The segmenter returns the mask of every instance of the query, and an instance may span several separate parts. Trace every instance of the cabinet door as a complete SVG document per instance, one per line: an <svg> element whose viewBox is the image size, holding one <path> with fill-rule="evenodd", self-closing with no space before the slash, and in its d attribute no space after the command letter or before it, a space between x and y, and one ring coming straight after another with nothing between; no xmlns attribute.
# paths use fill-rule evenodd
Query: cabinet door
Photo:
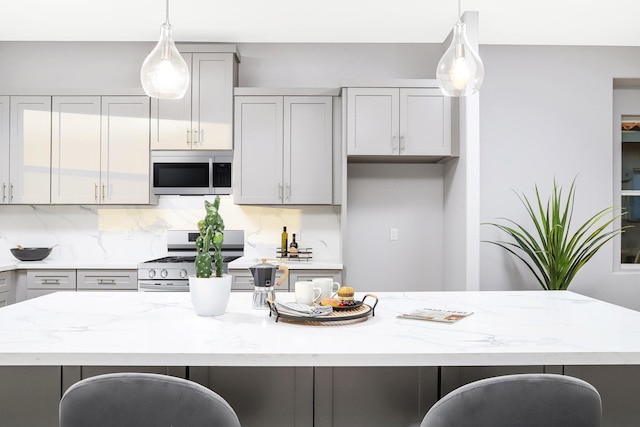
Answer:
<svg viewBox="0 0 640 427"><path fill-rule="evenodd" d="M333 183L332 161L333 149L332 145L333 135L332 98L315 96L284 97L284 192L283 203L288 204L331 204Z"/></svg>
<svg viewBox="0 0 640 427"><path fill-rule="evenodd" d="M103 204L149 204L149 98L145 96L114 96L102 98L101 174L101 199Z"/></svg>
<svg viewBox="0 0 640 427"><path fill-rule="evenodd" d="M254 280L252 275L248 269L234 270L233 269L228 271L232 276L232 291L253 291L255 287ZM280 286L276 286L275 290L279 292L287 292L289 289L288 282L289 284L288 277ZM276 283L281 279L283 274L282 271L276 271Z"/></svg>
<svg viewBox="0 0 640 427"><path fill-rule="evenodd" d="M9 100L9 96L0 96L0 188L0 204L9 203L9 195L10 181L9 170L10 166L9 129L10 115Z"/></svg>
<svg viewBox="0 0 640 427"><path fill-rule="evenodd" d="M12 283L12 274L11 270L6 272L0 272L0 307L5 306L11 304L15 302L15 287Z"/></svg>
<svg viewBox="0 0 640 427"><path fill-rule="evenodd" d="M193 81L183 98L174 100L160 100L156 98L152 99L151 145L151 149L162 150L180 150L191 149L192 144L191 123L191 92ZM190 68L191 66L191 53L180 53Z"/></svg>
<svg viewBox="0 0 640 427"><path fill-rule="evenodd" d="M133 290L137 291L137 270L78 270L76 275L77 281L77 291L94 290L104 291L115 290Z"/></svg>
<svg viewBox="0 0 640 427"><path fill-rule="evenodd" d="M289 280L290 280L292 291L296 281L307 281L312 280L315 278L332 278L333 281L340 283L342 283L342 270L290 270Z"/></svg>
<svg viewBox="0 0 640 427"><path fill-rule="evenodd" d="M9 187L10 203L25 204L50 204L51 170L51 97L45 96L17 96L11 98L10 117L10 183Z"/></svg>
<svg viewBox="0 0 640 427"><path fill-rule="evenodd" d="M233 145L233 88L235 84L235 79L233 54L211 53L194 53L192 61L192 149L232 149Z"/></svg>
<svg viewBox="0 0 640 427"><path fill-rule="evenodd" d="M62 96L53 98L52 127L52 138L51 203L72 204L89 204L98 203L100 179L100 118L101 110L100 97L70 97Z"/></svg>
<svg viewBox="0 0 640 427"><path fill-rule="evenodd" d="M450 98L442 95L438 89L432 88L409 88L400 90L400 155L451 155L450 104Z"/></svg>
<svg viewBox="0 0 640 427"><path fill-rule="evenodd" d="M234 201L239 204L282 204L284 185L282 178L283 168L283 98L279 96L238 96L235 100L235 143L234 158L235 166Z"/></svg>
<svg viewBox="0 0 640 427"><path fill-rule="evenodd" d="M347 88L347 155L383 155L398 154L399 144L399 88Z"/></svg>

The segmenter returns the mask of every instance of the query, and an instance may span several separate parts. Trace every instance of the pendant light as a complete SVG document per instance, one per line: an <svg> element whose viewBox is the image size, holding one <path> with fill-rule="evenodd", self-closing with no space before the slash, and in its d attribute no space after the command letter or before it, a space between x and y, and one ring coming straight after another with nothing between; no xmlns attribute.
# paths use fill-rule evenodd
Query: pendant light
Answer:
<svg viewBox="0 0 640 427"><path fill-rule="evenodd" d="M169 22L169 0L166 0L166 22L161 26L160 41L146 58L141 67L140 76L143 89L148 96L163 99L178 99L184 96L189 85L189 70L186 63L178 51L173 40L172 33L172 27Z"/></svg>
<svg viewBox="0 0 640 427"><path fill-rule="evenodd" d="M458 97L462 97L477 93L484 79L484 69L482 61L467 39L465 23L461 20L460 5L460 0L458 0L458 19L453 29L453 33L451 45L447 49L438 63L436 75L442 93L447 96Z"/></svg>

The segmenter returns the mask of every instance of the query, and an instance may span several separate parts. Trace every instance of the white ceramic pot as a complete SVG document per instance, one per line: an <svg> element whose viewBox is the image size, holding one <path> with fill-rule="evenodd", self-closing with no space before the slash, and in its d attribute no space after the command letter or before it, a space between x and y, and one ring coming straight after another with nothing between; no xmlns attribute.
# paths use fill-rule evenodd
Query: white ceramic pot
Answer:
<svg viewBox="0 0 640 427"><path fill-rule="evenodd" d="M193 306L197 314L201 316L215 316L223 314L227 307L231 290L232 276L225 273L222 277L198 278L195 276L189 276L189 289Z"/></svg>

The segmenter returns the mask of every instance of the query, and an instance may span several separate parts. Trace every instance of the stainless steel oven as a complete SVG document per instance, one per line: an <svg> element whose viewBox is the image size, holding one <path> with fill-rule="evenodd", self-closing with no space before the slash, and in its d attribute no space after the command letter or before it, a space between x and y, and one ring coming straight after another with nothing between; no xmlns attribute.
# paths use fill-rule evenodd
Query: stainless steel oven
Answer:
<svg viewBox="0 0 640 427"><path fill-rule="evenodd" d="M168 256L151 260L138 264L138 290L155 292L168 291L189 291L188 277L195 274L195 266L194 266L196 251L195 241L199 234L198 230L169 230L167 237L167 248ZM226 273L228 263L244 255L244 230L224 230L224 240L221 252L223 256L224 268Z"/></svg>
<svg viewBox="0 0 640 427"><path fill-rule="evenodd" d="M229 150L215 151L187 150L189 151L151 151L152 193L156 195L191 195L232 194L232 174L233 152Z"/></svg>

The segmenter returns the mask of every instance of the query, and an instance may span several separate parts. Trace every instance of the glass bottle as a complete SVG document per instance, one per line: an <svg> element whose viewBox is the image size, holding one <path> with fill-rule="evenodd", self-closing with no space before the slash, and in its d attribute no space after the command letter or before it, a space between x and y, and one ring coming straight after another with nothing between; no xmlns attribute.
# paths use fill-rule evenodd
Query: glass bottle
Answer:
<svg viewBox="0 0 640 427"><path fill-rule="evenodd" d="M296 241L296 236L295 232L292 236L292 241L290 245L289 246L289 254L290 258L297 258L298 256L298 244Z"/></svg>
<svg viewBox="0 0 640 427"><path fill-rule="evenodd" d="M288 241L288 235L287 231L286 226L283 226L283 231L281 235L281 257L286 257L287 255Z"/></svg>

